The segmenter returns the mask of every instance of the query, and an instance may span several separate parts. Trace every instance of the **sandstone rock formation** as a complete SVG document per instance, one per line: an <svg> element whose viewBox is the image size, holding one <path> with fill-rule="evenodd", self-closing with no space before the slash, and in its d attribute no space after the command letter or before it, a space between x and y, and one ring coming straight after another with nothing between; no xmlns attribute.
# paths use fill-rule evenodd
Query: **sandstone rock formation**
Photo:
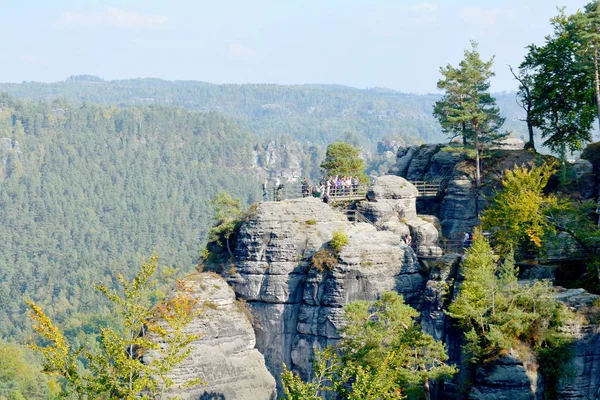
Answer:
<svg viewBox="0 0 600 400"><path fill-rule="evenodd" d="M598 307L599 296L591 294L582 289L561 290L557 297L572 310L584 317L575 319L564 329L572 336L573 341L572 350L572 358L566 370L567 374L560 384L558 390L558 399L600 399L600 393L600 307Z"/></svg>
<svg viewBox="0 0 600 400"><path fill-rule="evenodd" d="M193 343L191 354L171 373L176 385L180 385L193 378L202 378L208 384L186 389L172 389L168 394L184 400L201 399L274 400L276 396L274 379L265 366L264 357L255 347L255 335L250 321L244 309L245 305L236 300L234 292L220 276L210 273L203 273L185 277L188 281L193 282L192 296L200 300L196 307L203 311L187 328L186 333L201 334L201 338ZM152 357L151 353L144 357Z"/></svg>
<svg viewBox="0 0 600 400"><path fill-rule="evenodd" d="M541 376L538 372L539 365L537 363L533 354L530 354L525 361L523 355L519 354L516 351L512 350L498 357L484 366L477 368L475 383L470 392L468 398L471 400L501 400L505 399L518 400L539 400L543 399L543 389L541 383Z"/></svg>
<svg viewBox="0 0 600 400"><path fill-rule="evenodd" d="M439 232L434 223L439 223L435 217L423 218L418 216L416 210L417 189L405 179L397 176L387 175L376 179L367 195L369 201L360 203L357 208L364 215L374 223L379 229L392 231L401 236L409 232L419 256L441 256L442 251L439 245Z"/></svg>
<svg viewBox="0 0 600 400"><path fill-rule="evenodd" d="M238 296L246 301L255 319L256 347L264 355L267 366L275 377L282 372L282 363L306 377L311 372L313 348L334 344L339 337L337 330L341 325L342 306L354 300L374 300L385 290L395 290L403 294L409 304L418 305L425 282L424 276L419 272L420 266L411 248L401 244L399 236L390 231L377 231L375 227L364 223L353 224L316 198L260 203L255 217L241 227L236 248L235 273L226 274L226 278ZM322 273L309 266L312 255L329 241L336 230L343 230L349 234L349 243L340 251L338 264L329 271Z"/></svg>

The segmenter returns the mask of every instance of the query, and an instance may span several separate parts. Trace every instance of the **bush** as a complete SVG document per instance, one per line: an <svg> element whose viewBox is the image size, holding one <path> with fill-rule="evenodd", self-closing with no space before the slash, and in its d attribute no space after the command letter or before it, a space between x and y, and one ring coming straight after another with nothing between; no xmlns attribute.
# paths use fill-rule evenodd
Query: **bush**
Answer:
<svg viewBox="0 0 600 400"><path fill-rule="evenodd" d="M331 250L326 248L322 248L315 253L312 257L311 262L312 266L319 272L324 272L329 270L333 268L337 263L337 258L335 254Z"/></svg>
<svg viewBox="0 0 600 400"><path fill-rule="evenodd" d="M345 231L341 230L338 230L333 233L333 237L329 243L336 255L340 253L341 249L347 244L349 240L349 236L348 235Z"/></svg>

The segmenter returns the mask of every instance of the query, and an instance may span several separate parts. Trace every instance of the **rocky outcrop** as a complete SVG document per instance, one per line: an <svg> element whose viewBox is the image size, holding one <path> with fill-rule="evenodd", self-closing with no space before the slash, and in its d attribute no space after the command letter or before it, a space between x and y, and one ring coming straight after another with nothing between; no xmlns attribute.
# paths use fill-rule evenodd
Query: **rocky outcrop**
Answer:
<svg viewBox="0 0 600 400"><path fill-rule="evenodd" d="M220 276L210 273L204 273L185 277L192 285L191 295L199 301L195 308L201 312L186 329L186 333L202 335L191 346L191 353L170 375L177 386L195 378L200 378L208 384L185 389L172 389L167 394L171 396L177 396L182 400L203 399L272 400L276 399L275 380L266 368L264 357L255 347L255 335L244 304L236 300L234 292ZM143 357L147 359L153 356L151 352Z"/></svg>
<svg viewBox="0 0 600 400"><path fill-rule="evenodd" d="M558 386L558 399L600 399L600 304L599 306L600 296L591 294L582 289L561 290L557 298L564 303L573 311L577 312L581 317L573 320L571 324L564 329L571 336L573 343L571 347L572 355L571 361L565 369L565 375Z"/></svg>
<svg viewBox="0 0 600 400"><path fill-rule="evenodd" d="M477 223L477 200L471 180L465 179L456 179L448 182L446 195L445 195L441 204L440 216L443 236L450 238L461 237L463 232L470 232Z"/></svg>
<svg viewBox="0 0 600 400"><path fill-rule="evenodd" d="M401 244L399 236L390 231L377 231L375 227L364 223L353 224L317 199L309 198L279 202L260 203L255 215L239 231L236 253L235 273L225 275L238 297L245 300L255 319L256 347L264 355L268 368L275 377L280 375L283 363L305 377L311 373L313 348L334 344L339 338L338 329L342 323L343 305L356 300L374 300L385 290L395 290L403 294L409 304L418 305L425 282L415 254L410 247ZM344 230L349 236L349 241L339 253L337 264L330 270L322 273L311 267L310 262L313 253L326 246L336 230Z"/></svg>
<svg viewBox="0 0 600 400"><path fill-rule="evenodd" d="M299 181L306 172L303 164L305 159L309 154L307 150L304 146L297 142L283 143L274 141L270 141L265 146L257 146L253 152L253 160L252 167L256 174L260 176L266 176L273 180L278 178L282 181L287 182L294 182Z"/></svg>
<svg viewBox="0 0 600 400"><path fill-rule="evenodd" d="M396 165L390 169L390 172L406 178L410 181L422 181L440 184L440 195L437 206L428 203L429 208L439 209L438 217L441 222L442 232L445 237L452 238L458 237L466 231L471 231L476 222L476 198L471 175L471 169L464 152L447 150L440 145L424 145L419 147L413 146L398 149Z"/></svg>
<svg viewBox="0 0 600 400"><path fill-rule="evenodd" d="M391 231L401 236L410 233L418 256L441 256L442 251L439 245L439 234L436 224L440 224L435 217L423 218L417 215L416 209L417 189L405 179L397 176L387 175L376 179L367 195L368 202L363 202L358 205L358 210L370 220L381 230Z"/></svg>
<svg viewBox="0 0 600 400"><path fill-rule="evenodd" d="M469 394L468 399L473 400L502 400L506 399L517 400L539 400L543 399L543 392L541 382L541 376L538 372L539 367L534 356L530 352L526 357L522 354L518 354L514 349L500 356L485 365L478 368L476 372L475 384Z"/></svg>

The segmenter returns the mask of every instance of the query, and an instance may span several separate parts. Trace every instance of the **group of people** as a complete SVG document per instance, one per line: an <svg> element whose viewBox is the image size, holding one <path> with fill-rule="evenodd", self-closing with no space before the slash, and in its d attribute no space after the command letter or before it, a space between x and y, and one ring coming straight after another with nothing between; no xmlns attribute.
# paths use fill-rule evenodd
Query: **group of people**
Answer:
<svg viewBox="0 0 600 400"><path fill-rule="evenodd" d="M301 181L302 197L315 197L320 198L327 203L330 197L345 196L358 194L358 189L360 182L358 176L340 176L336 175L322 178L318 185L313 185L305 176ZM274 201L281 201L284 185L278 177L274 184L273 191ZM263 192L263 197L264 201L269 201L271 196L269 188L269 181L265 179L262 186Z"/></svg>
<svg viewBox="0 0 600 400"><path fill-rule="evenodd" d="M344 196L357 194L360 181L357 176L335 176L323 177L318 186L313 189L313 193L318 193L321 198L329 197Z"/></svg>
<svg viewBox="0 0 600 400"><path fill-rule="evenodd" d="M283 184L279 178L277 178L274 185L274 200L277 201L281 201L282 199L282 193L284 188ZM270 201L270 193L268 185L268 181L269 180L265 179L262 186L263 192L263 200L266 201Z"/></svg>

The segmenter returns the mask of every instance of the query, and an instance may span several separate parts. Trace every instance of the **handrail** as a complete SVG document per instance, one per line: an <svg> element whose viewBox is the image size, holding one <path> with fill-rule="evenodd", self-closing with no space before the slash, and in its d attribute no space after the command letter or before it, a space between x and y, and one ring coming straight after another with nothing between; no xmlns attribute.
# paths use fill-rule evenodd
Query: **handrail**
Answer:
<svg viewBox="0 0 600 400"><path fill-rule="evenodd" d="M370 220L363 215L359 210L353 209L346 209L342 211L344 212L344 213L348 219L355 223L359 222L363 223L367 223L373 226L375 226L375 224Z"/></svg>
<svg viewBox="0 0 600 400"><path fill-rule="evenodd" d="M283 200L314 196L314 192L318 193L320 198L324 198L324 193L320 192L321 187L313 185L304 185L298 182L292 183L284 183L281 191L274 187L268 188L269 200ZM363 183L356 185L348 185L324 187L323 190L328 195L329 199L334 201L355 200L365 198L371 186ZM436 197L440 195L441 182L412 181L410 183L414 185L418 192L418 197Z"/></svg>

